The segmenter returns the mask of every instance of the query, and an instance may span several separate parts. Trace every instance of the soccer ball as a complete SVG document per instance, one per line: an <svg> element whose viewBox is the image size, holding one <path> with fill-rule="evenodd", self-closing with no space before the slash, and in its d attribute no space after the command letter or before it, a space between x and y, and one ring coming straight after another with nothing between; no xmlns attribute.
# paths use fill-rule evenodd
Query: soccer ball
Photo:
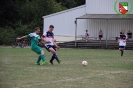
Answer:
<svg viewBox="0 0 133 88"><path fill-rule="evenodd" d="M85 66L89 63L86 61L82 61L82 65Z"/></svg>

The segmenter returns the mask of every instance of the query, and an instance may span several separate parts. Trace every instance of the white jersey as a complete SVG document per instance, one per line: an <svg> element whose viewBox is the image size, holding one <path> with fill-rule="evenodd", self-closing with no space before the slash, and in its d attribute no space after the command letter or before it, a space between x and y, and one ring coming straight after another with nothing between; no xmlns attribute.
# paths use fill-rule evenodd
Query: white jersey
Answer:
<svg viewBox="0 0 133 88"><path fill-rule="evenodd" d="M89 32L85 32L85 37L89 36Z"/></svg>
<svg viewBox="0 0 133 88"><path fill-rule="evenodd" d="M46 43L45 46L50 45L54 45L53 41L54 37L54 34L52 32L46 31L48 32L44 32L43 35L43 36L46 41L50 41L50 43Z"/></svg>
<svg viewBox="0 0 133 88"><path fill-rule="evenodd" d="M127 36L123 34L122 33L119 37L119 46L126 46L126 44Z"/></svg>

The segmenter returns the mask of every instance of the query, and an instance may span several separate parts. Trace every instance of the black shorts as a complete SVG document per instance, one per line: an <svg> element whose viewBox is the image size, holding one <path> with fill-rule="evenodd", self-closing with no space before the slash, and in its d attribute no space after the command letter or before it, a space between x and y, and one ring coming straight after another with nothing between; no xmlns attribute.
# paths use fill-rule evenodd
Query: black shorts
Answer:
<svg viewBox="0 0 133 88"><path fill-rule="evenodd" d="M100 35L99 34L99 38L102 38L104 36Z"/></svg>
<svg viewBox="0 0 133 88"><path fill-rule="evenodd" d="M129 39L133 37L132 36L128 36Z"/></svg>
<svg viewBox="0 0 133 88"><path fill-rule="evenodd" d="M119 46L119 48L121 48L125 49L125 46Z"/></svg>
<svg viewBox="0 0 133 88"><path fill-rule="evenodd" d="M50 53L49 48L53 48L56 52L56 46L54 45L46 45L45 47Z"/></svg>

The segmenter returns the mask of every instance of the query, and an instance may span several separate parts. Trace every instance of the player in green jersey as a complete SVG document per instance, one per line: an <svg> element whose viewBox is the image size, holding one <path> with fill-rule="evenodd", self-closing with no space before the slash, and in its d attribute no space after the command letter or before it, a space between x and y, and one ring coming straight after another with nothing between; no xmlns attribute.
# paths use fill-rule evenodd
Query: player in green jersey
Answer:
<svg viewBox="0 0 133 88"><path fill-rule="evenodd" d="M38 27L36 27L35 30L36 31L25 36L24 36L16 39L19 40L20 40L24 38L29 38L27 37L31 38L31 50L32 50L38 54L39 54L39 56L37 62L34 64L39 65L40 65L40 61L42 60L42 64L41 65L47 64L46 60L45 62L44 50L39 46L38 45L39 39L40 41L40 36L38 35L40 32L40 28ZM45 41L46 43L50 41Z"/></svg>

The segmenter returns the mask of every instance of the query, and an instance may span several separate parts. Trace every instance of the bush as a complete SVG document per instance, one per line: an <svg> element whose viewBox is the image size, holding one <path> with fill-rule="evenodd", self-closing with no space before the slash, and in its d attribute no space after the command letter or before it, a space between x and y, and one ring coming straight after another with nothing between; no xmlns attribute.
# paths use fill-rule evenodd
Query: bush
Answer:
<svg viewBox="0 0 133 88"><path fill-rule="evenodd" d="M13 29L9 27L1 28L0 26L0 45L10 45L10 44L12 40L15 36L15 32L14 29Z"/></svg>
<svg viewBox="0 0 133 88"><path fill-rule="evenodd" d="M26 25L24 25L20 22L19 21L16 25L17 28L15 30L16 36L19 37L26 35L31 32L33 32L34 29L28 29L30 28Z"/></svg>

